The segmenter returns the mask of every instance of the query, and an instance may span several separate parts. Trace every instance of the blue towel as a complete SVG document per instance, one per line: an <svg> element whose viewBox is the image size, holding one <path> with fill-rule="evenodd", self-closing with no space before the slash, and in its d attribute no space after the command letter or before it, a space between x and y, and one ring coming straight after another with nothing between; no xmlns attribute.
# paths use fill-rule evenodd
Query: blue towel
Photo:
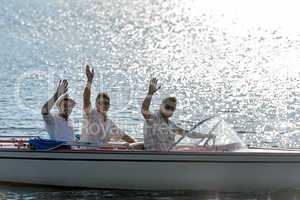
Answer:
<svg viewBox="0 0 300 200"><path fill-rule="evenodd" d="M72 148L68 145L64 145L65 141L60 141L49 139L44 139L37 137L38 138L30 139L28 142L31 148L35 150L50 150L65 149L69 149Z"/></svg>

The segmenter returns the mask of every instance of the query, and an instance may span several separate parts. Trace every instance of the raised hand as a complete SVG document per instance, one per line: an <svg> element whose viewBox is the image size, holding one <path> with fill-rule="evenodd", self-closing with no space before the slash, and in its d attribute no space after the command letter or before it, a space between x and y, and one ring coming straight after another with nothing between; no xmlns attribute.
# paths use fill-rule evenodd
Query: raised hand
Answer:
<svg viewBox="0 0 300 200"><path fill-rule="evenodd" d="M68 81L66 80L61 80L60 79L59 84L56 91L58 97L67 92L68 90Z"/></svg>
<svg viewBox="0 0 300 200"><path fill-rule="evenodd" d="M90 68L88 64L86 67L86 73L87 81L91 83L93 81L94 75L94 70L93 68L91 72Z"/></svg>
<svg viewBox="0 0 300 200"><path fill-rule="evenodd" d="M68 90L68 81L66 80L60 80L57 88L55 93L43 106L41 110L41 114L44 115L48 115L53 106L60 96L67 92Z"/></svg>
<svg viewBox="0 0 300 200"><path fill-rule="evenodd" d="M148 93L150 95L152 95L156 92L161 88L161 86L157 87L158 79L156 78L152 78L150 81Z"/></svg>

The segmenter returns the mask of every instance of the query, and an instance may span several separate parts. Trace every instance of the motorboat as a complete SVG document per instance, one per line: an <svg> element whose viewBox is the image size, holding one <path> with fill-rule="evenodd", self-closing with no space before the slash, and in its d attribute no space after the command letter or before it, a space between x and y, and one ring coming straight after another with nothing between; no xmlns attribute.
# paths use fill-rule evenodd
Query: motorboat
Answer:
<svg viewBox="0 0 300 200"><path fill-rule="evenodd" d="M146 151L114 146L97 148L93 147L85 148L78 146L68 149L46 150L31 150L26 145L26 139L15 139L10 143L2 143L0 150L0 182L6 182L56 186L135 190L200 190L229 191L277 189L296 188L300 186L300 151L296 149L248 148L231 128L220 127L213 141L198 141L191 146L187 138L183 139L181 143L169 151Z"/></svg>

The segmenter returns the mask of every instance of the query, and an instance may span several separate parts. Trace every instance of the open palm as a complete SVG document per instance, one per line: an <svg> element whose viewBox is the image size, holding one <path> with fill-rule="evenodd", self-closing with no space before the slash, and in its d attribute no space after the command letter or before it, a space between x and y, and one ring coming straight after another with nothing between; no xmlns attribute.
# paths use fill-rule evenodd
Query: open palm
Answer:
<svg viewBox="0 0 300 200"><path fill-rule="evenodd" d="M148 93L152 95L156 92L162 87L160 85L158 88L157 83L158 85L158 79L156 78L152 78L150 81Z"/></svg>
<svg viewBox="0 0 300 200"><path fill-rule="evenodd" d="M92 82L92 81L94 77L94 69L90 70L90 68L88 64L86 67L86 75L88 82Z"/></svg>
<svg viewBox="0 0 300 200"><path fill-rule="evenodd" d="M57 88L57 95L60 96L68 91L68 81L66 80L61 80L60 79L59 84Z"/></svg>

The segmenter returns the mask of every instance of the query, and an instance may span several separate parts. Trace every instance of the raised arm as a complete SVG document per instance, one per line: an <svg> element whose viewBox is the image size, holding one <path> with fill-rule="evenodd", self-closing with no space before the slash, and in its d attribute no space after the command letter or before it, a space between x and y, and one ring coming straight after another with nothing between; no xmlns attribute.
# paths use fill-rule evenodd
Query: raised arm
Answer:
<svg viewBox="0 0 300 200"><path fill-rule="evenodd" d="M94 76L94 69L91 70L93 71L91 71L89 66L87 64L86 68L86 72L87 82L84 90L83 97L83 108L84 112L88 113L90 109L91 105L90 99L91 93L91 89L92 83Z"/></svg>
<svg viewBox="0 0 300 200"><path fill-rule="evenodd" d="M161 88L161 86L157 87L158 79L154 78L153 77L150 81L148 93L142 104L141 112L145 119L148 119L149 118L151 113L150 113L149 109L151 102L153 94Z"/></svg>
<svg viewBox="0 0 300 200"><path fill-rule="evenodd" d="M61 95L67 92L68 88L68 84L67 80L63 80L62 82L60 79L59 84L55 93L43 106L41 110L41 114L44 115L48 115L53 106L58 99Z"/></svg>

